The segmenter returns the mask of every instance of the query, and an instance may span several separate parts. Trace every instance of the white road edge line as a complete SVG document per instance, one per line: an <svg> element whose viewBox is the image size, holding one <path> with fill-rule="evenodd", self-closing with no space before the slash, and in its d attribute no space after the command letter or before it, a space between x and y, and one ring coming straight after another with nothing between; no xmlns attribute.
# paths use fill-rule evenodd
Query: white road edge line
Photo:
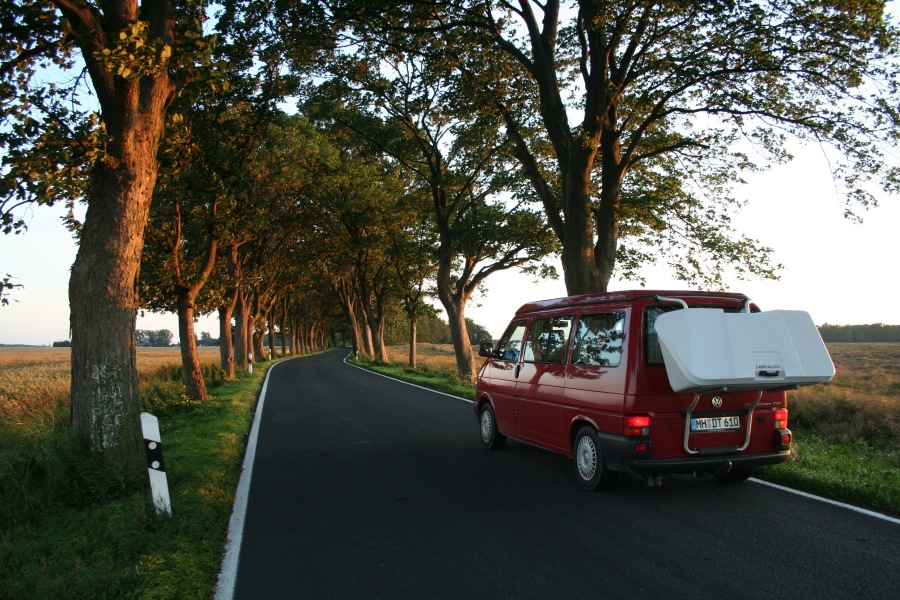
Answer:
<svg viewBox="0 0 900 600"><path fill-rule="evenodd" d="M880 513L855 506L775 484L751 477L750 481L777 489L786 492L846 509L895 524L900 525L900 519L894 518ZM385 375L370 370L348 362L345 357L344 363L348 365L368 372L372 374L394 380L414 387L460 400L472 404L473 401L457 396L407 382Z"/></svg>
<svg viewBox="0 0 900 600"><path fill-rule="evenodd" d="M232 512L229 523L227 540L215 591L215 600L232 600L234 595L240 551L249 495L250 486L259 430L259 426L266 396L269 377L274 368L286 361L280 361L272 366L268 371L261 391L245 452L241 475L237 488Z"/></svg>
<svg viewBox="0 0 900 600"><path fill-rule="evenodd" d="M754 478L750 478L749 481L771 487L779 490L822 502L863 514L870 517L875 518L898 525L900 525L900 519L888 516L877 512L841 502L822 497L776 484Z"/></svg>

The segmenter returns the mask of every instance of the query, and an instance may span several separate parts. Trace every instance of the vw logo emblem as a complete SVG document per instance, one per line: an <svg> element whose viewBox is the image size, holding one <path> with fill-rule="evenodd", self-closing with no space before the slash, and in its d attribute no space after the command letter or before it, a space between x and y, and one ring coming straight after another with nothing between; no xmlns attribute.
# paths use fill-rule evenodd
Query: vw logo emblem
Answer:
<svg viewBox="0 0 900 600"><path fill-rule="evenodd" d="M721 408L723 404L723 400L720 396L716 396L712 398L711 402L714 408Z"/></svg>

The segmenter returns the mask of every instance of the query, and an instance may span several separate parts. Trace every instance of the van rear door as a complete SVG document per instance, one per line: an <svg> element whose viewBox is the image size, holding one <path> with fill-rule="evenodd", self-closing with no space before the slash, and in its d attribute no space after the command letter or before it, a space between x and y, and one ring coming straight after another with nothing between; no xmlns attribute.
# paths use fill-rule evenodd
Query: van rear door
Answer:
<svg viewBox="0 0 900 600"><path fill-rule="evenodd" d="M651 430L653 457L658 459L711 456L772 451L774 445L775 411L786 406L785 392L762 393L750 392L713 391L697 395L690 393L674 393L669 382L655 327L656 318L664 312L681 309L668 306L649 306L644 309L643 371L637 383L636 394L631 400L630 410L652 415ZM739 307L729 307L723 303L723 309L738 311Z"/></svg>

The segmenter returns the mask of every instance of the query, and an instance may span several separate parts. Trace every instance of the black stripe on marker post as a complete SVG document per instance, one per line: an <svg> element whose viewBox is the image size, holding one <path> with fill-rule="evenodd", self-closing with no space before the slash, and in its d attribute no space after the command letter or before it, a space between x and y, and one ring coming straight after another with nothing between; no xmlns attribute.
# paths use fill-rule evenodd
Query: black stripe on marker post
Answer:
<svg viewBox="0 0 900 600"><path fill-rule="evenodd" d="M153 440L144 439L145 450L148 468L156 471L165 472L165 468L161 443Z"/></svg>

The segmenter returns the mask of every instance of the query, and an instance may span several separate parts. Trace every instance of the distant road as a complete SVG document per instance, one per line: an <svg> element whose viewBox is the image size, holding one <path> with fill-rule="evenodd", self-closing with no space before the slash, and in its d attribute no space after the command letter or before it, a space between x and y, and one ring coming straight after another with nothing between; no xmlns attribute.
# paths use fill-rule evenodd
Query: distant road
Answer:
<svg viewBox="0 0 900 600"><path fill-rule="evenodd" d="M611 493L587 493L577 485L569 459L512 441L499 453L481 449L470 403L400 383L343 364L344 351L282 362L271 369L262 413L234 595L242 599L427 599L726 598L821 599L844 598L900 598L900 525L749 482L730 486L684 476L669 476L663 488L650 488L636 479L621 477L619 489Z"/></svg>

